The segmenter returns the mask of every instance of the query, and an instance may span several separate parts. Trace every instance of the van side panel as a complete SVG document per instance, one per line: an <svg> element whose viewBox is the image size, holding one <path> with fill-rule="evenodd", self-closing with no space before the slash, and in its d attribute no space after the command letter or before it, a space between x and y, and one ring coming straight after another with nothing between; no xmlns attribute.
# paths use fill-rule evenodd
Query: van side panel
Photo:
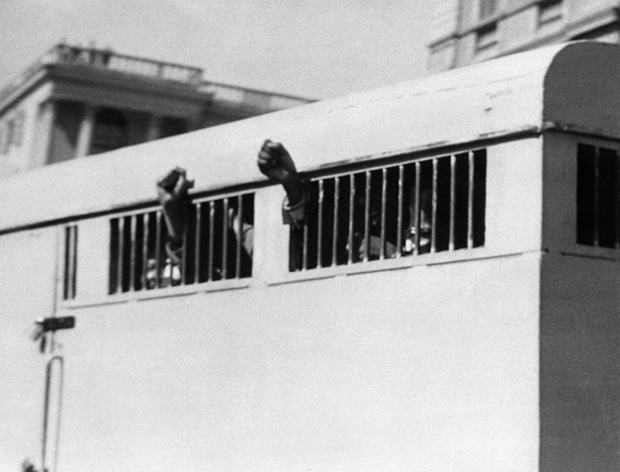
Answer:
<svg viewBox="0 0 620 472"><path fill-rule="evenodd" d="M223 471L254 470L396 471L409 470L538 470L538 254L456 263L263 287L259 290L235 290L80 309L67 354L66 411L62 452L63 467L73 470L107 471L111 470L154 471L205 469Z"/></svg>
<svg viewBox="0 0 620 472"><path fill-rule="evenodd" d="M45 381L45 364L48 358L39 352L39 344L31 339L36 319L52 316L56 286L55 276L56 264L56 228L47 228L0 236L0 368L2 399L0 403L0 470L17 470L25 459L38 464L41 452L41 438ZM63 341L60 336L57 341Z"/></svg>

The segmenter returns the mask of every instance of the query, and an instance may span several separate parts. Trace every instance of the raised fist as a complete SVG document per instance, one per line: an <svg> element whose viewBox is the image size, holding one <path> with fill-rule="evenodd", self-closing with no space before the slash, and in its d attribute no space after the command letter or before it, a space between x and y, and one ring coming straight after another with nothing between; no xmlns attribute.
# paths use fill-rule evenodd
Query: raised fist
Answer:
<svg viewBox="0 0 620 472"><path fill-rule="evenodd" d="M157 186L156 186L159 199L162 205L166 205L167 203L180 201L186 198L188 190L194 186L194 180L187 180L186 170L180 167L176 167L163 177L157 181Z"/></svg>
<svg viewBox="0 0 620 472"><path fill-rule="evenodd" d="M194 186L194 180L187 180L186 171L187 170L177 167L157 181L156 187L159 199L162 206L163 214L167 229L167 234L170 240L170 244L175 246L170 249L176 250L182 243L187 223L186 211L189 200L187 191Z"/></svg>
<svg viewBox="0 0 620 472"><path fill-rule="evenodd" d="M289 153L281 143L266 140L262 146L258 154L257 164L260 171L272 181L278 183L285 185L297 180L297 171L293 160Z"/></svg>

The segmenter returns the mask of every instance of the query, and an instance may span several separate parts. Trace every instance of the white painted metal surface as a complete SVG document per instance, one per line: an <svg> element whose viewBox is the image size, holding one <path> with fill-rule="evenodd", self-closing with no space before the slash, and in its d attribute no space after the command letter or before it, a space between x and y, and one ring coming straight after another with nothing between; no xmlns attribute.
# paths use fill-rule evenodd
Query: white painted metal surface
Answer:
<svg viewBox="0 0 620 472"><path fill-rule="evenodd" d="M620 125L613 126L607 118L619 108L620 86L616 79L620 74L620 49L615 46L592 43L576 43L550 47L367 92L355 94L146 144L34 170L2 181L0 188L0 230L73 215L108 210L125 205L154 200L153 182L173 165L185 166L197 183L196 192L264 179L255 166L255 155L265 138L283 141L294 155L300 171L306 171L340 162L411 150L419 150L521 132L541 130L548 120L620 136Z"/></svg>
<svg viewBox="0 0 620 472"><path fill-rule="evenodd" d="M2 228L151 200L155 178L174 164L187 166L202 190L262 180L253 160L264 137L284 140L304 172L339 162L452 143L472 147L475 140L532 130L532 135L488 145L485 247L451 253L419 255L408 267L380 263L364 273L341 267L315 276L288 273L288 228L280 223L281 188L274 186L256 190L254 271L248 285L169 293L169 297L115 298L108 295L109 215L79 221L77 298L65 303L54 294L61 288L62 224L0 235L0 370L4 382L0 394L0 469L11 470L40 453L41 415L44 357L27 335L35 317L72 315L78 320L75 329L55 334L56 352L67 359L58 470L165 472L173 470L474 471L516 470L526 472L614 470L620 448L618 385L618 250L578 246L575 239L576 145L587 137L561 133L539 133L553 122L558 126L617 137L616 76L605 76L619 66L615 47L584 44L553 48L388 88L43 169L1 183Z"/></svg>

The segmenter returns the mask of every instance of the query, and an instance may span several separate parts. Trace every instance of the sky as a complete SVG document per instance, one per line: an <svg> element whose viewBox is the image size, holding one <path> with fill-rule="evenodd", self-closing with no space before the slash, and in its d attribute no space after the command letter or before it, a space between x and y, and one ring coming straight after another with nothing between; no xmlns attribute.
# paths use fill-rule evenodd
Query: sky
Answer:
<svg viewBox="0 0 620 472"><path fill-rule="evenodd" d="M97 47L109 47L119 53L184 64L204 68L204 79L319 99L332 97L415 78L426 74L428 26L432 3L424 0L27 0L0 0L0 87L10 81L54 45L64 39L69 43L87 46L94 41Z"/></svg>

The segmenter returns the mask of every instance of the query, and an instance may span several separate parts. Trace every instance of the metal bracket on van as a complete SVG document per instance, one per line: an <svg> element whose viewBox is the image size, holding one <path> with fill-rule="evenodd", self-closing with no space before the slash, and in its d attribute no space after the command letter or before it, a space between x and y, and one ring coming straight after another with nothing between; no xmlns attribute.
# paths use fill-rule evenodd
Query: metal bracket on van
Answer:
<svg viewBox="0 0 620 472"><path fill-rule="evenodd" d="M35 321L35 326L31 336L34 342L41 339L40 351L45 352L46 341L45 334L49 332L53 332L64 329L70 329L75 327L75 317L71 316L66 317L60 317L40 318Z"/></svg>

